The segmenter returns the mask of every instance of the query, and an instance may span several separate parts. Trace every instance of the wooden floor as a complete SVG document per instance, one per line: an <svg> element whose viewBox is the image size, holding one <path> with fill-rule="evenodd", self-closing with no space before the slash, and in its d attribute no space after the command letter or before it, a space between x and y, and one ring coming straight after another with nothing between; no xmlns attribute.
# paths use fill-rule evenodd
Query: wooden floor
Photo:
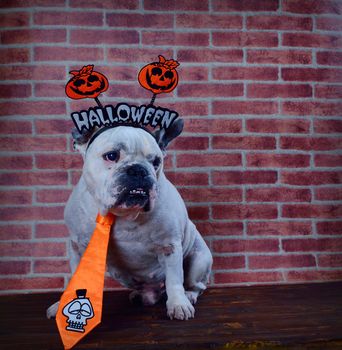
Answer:
<svg viewBox="0 0 342 350"><path fill-rule="evenodd" d="M152 307L131 305L128 300L128 291L105 292L103 318L102 323L83 339L74 349L143 350L185 349L201 350L206 349L324 349L342 349L342 282L333 283L298 285L244 287L240 288L213 288L208 290L200 298L196 308L196 318L188 321L167 320L164 302ZM58 299L61 294L55 293L44 294L0 296L0 350L13 349L17 350L32 349L63 349L54 320L46 320L45 315L46 308Z"/></svg>

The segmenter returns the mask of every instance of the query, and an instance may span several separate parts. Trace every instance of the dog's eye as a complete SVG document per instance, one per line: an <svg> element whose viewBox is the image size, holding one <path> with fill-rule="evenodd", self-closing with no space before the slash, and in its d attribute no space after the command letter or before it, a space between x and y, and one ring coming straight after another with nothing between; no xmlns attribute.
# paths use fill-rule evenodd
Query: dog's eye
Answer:
<svg viewBox="0 0 342 350"><path fill-rule="evenodd" d="M161 163L161 159L158 157L156 157L153 161L152 163L155 169L159 169L157 168L159 167Z"/></svg>
<svg viewBox="0 0 342 350"><path fill-rule="evenodd" d="M104 160L113 162L117 162L119 159L120 155L119 151L111 151L109 152L102 155L104 156L102 156Z"/></svg>

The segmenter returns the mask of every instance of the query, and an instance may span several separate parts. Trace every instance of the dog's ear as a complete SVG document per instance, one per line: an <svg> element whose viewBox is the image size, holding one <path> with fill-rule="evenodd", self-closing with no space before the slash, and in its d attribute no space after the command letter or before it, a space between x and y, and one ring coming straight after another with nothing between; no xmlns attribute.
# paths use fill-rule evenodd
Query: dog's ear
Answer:
<svg viewBox="0 0 342 350"><path fill-rule="evenodd" d="M166 152L166 149L169 143L178 136L180 135L183 129L184 125L184 120L179 118L175 121L172 124L168 129L160 129L156 131L154 135L160 148L163 152Z"/></svg>
<svg viewBox="0 0 342 350"><path fill-rule="evenodd" d="M91 131L85 130L84 129L81 133L75 128L73 128L71 132L73 140L73 145L75 150L79 151L82 155L82 157L85 153L87 145L88 142L95 130L89 130Z"/></svg>

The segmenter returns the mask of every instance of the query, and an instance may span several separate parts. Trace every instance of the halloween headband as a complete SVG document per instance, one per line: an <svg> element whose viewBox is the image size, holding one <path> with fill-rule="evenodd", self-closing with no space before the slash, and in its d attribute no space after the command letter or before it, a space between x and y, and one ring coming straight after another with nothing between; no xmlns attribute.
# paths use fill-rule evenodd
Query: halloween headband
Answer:
<svg viewBox="0 0 342 350"><path fill-rule="evenodd" d="M161 93L167 93L173 91L178 83L178 74L176 70L180 63L172 59L167 60L160 54L158 62L153 62L148 64L141 69L138 75L138 80L141 86L153 93L152 99L148 105L135 106L124 102L118 103L116 106L110 105L103 106L98 97L101 93L106 91L109 86L108 79L101 73L93 70L94 65L87 65L78 71L76 70L70 72L73 76L67 83L65 89L67 96L73 99L77 99L94 98L98 107L91 107L87 110L76 111L71 113L71 117L77 129L80 133L94 130L94 128L104 128L106 129L118 126L129 126L140 127L148 131L145 127L168 129L178 116L178 112L164 108L154 106L156 96ZM98 134L97 133L90 139L91 143Z"/></svg>

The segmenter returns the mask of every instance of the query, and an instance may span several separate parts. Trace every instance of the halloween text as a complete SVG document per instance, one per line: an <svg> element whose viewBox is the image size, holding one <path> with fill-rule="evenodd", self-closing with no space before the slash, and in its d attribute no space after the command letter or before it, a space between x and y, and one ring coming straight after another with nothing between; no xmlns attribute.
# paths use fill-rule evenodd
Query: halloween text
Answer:
<svg viewBox="0 0 342 350"><path fill-rule="evenodd" d="M115 106L109 105L102 108L98 107L90 108L86 111L74 112L70 115L78 131L86 130L90 131L94 127L109 126L122 123L131 123L137 125L141 125L145 126L149 125L155 128L158 126L163 129L167 129L173 122L178 117L178 113L174 111L159 107L155 107L151 105L147 106L143 105L139 106L129 105L125 103L120 103Z"/></svg>

